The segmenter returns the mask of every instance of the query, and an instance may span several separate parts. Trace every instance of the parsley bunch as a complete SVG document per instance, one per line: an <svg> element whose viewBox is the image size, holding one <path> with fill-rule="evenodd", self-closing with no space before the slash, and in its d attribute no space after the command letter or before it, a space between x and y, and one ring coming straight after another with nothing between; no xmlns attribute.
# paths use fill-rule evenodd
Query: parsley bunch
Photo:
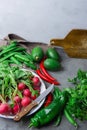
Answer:
<svg viewBox="0 0 87 130"><path fill-rule="evenodd" d="M69 82L73 83L75 86L74 88L66 89L68 91L69 95L69 101L67 102L67 106L66 106L70 111L72 114L72 115L81 120L87 120L87 72L85 71L83 71L79 69L77 73L76 77L72 78L74 79L69 79Z"/></svg>

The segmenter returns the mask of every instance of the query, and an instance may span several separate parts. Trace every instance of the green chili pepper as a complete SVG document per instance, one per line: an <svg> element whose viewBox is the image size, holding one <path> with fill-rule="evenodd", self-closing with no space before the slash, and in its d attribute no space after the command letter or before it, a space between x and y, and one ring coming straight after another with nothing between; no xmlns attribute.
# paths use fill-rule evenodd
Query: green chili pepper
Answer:
<svg viewBox="0 0 87 130"><path fill-rule="evenodd" d="M53 95L54 99L60 98L58 97L61 95L61 91L58 87L54 87L54 91Z"/></svg>
<svg viewBox="0 0 87 130"><path fill-rule="evenodd" d="M59 126L62 119L62 114L60 113L57 118L56 123L55 121L55 126Z"/></svg>
<svg viewBox="0 0 87 130"><path fill-rule="evenodd" d="M30 128L31 126L38 127L44 125L48 123L53 120L56 116L60 114L60 113L63 109L66 103L66 98L67 100L66 96L66 92L61 92L60 96L58 98L54 99L50 105L45 108L42 109L35 114L33 118L31 118L31 122L29 126Z"/></svg>
<svg viewBox="0 0 87 130"><path fill-rule="evenodd" d="M77 128L78 127L77 123L74 119L72 115L69 111L68 108L65 108L64 110L64 114L68 121Z"/></svg>

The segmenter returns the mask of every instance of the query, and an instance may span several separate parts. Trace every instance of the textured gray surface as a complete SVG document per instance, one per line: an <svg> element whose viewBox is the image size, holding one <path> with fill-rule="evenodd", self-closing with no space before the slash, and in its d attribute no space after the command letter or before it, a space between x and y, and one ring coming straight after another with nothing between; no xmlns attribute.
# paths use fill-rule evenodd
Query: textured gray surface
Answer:
<svg viewBox="0 0 87 130"><path fill-rule="evenodd" d="M36 41L48 43L51 38L61 37L63 38L71 29L76 28L80 28L87 29L87 0L0 0L0 39L9 33L15 33L22 36L26 39L32 41Z"/></svg>
<svg viewBox="0 0 87 130"><path fill-rule="evenodd" d="M60 71L53 73L54 72L50 72L54 77L58 79L58 81L62 84L59 86L61 89L65 87L71 86L71 84L67 82L67 80L69 77L72 78L76 75L77 71L79 68L85 70L87 69L87 59L80 59L70 58L65 54L63 50L58 48L59 49L57 49L60 54L61 58L62 69ZM28 128L28 124L29 124L30 117L28 117L23 119L19 122L15 122L12 120L0 118L0 130L40 130L37 128ZM40 128L42 130L65 130L63 129L68 130L76 130L76 128L75 128L68 122L64 116L63 115L62 121L60 125L61 126L56 127L54 126L54 122L50 123L50 124ZM78 130L87 130L87 121L82 122L77 120L77 121L79 125L79 126ZM46 84L47 86L50 84Z"/></svg>

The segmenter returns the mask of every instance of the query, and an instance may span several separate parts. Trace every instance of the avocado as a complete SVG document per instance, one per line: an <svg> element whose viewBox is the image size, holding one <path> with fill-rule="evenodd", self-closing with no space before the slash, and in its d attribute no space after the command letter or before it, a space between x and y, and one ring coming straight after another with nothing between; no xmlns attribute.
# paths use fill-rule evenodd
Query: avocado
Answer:
<svg viewBox="0 0 87 130"><path fill-rule="evenodd" d="M51 58L59 61L60 57L59 54L55 48L51 48L51 47L47 49L46 54L47 58Z"/></svg>
<svg viewBox="0 0 87 130"><path fill-rule="evenodd" d="M38 46L37 46L33 48L31 52L32 57L35 62L39 62L43 59L44 55L44 52L42 48Z"/></svg>
<svg viewBox="0 0 87 130"><path fill-rule="evenodd" d="M61 66L60 62L54 59L48 58L44 61L44 65L47 70L55 71L60 69L61 67Z"/></svg>

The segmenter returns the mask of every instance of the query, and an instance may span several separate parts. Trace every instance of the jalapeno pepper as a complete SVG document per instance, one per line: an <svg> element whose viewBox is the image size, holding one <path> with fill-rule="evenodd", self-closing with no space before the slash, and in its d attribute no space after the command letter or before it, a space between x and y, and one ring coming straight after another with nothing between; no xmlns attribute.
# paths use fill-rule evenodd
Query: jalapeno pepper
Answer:
<svg viewBox="0 0 87 130"><path fill-rule="evenodd" d="M33 118L31 118L31 121L29 127L34 126L34 127L38 127L46 124L53 120L56 116L60 114L60 113L63 109L66 103L67 98L66 97L66 92L61 92L61 93L58 98L55 98L50 105L44 108L43 108L35 114Z"/></svg>
<svg viewBox="0 0 87 130"><path fill-rule="evenodd" d="M62 114L60 113L57 118L55 125L55 126L59 126L61 122L62 118Z"/></svg>

